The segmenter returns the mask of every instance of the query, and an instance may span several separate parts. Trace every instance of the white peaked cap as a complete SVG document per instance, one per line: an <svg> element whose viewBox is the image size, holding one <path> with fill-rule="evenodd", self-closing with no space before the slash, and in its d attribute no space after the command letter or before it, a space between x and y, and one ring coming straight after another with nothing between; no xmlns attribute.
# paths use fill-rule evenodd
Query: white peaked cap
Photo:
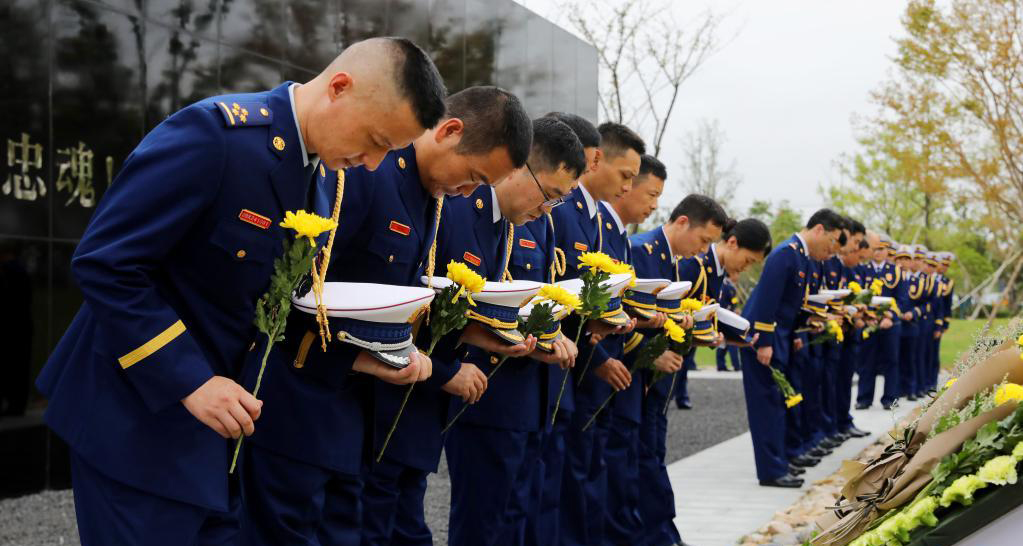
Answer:
<svg viewBox="0 0 1023 546"><path fill-rule="evenodd" d="M843 298L851 294L851 289L820 289L820 294L829 296L833 299Z"/></svg>
<svg viewBox="0 0 1023 546"><path fill-rule="evenodd" d="M363 321L390 324L406 323L423 307L430 304L435 294L433 290L427 288L365 283L335 282L324 282L323 301L329 317L349 318ZM300 298L293 296L292 301L297 310L315 315L317 308L312 290Z"/></svg>
<svg viewBox="0 0 1023 546"><path fill-rule="evenodd" d="M544 283L524 280L506 282L486 282L483 290L472 295L473 300L499 306L519 308L532 300Z"/></svg>
<svg viewBox="0 0 1023 546"><path fill-rule="evenodd" d="M664 279L636 279L635 286L631 287L630 290L648 294L653 294L657 293L670 285L671 281Z"/></svg>
<svg viewBox="0 0 1023 546"><path fill-rule="evenodd" d="M602 288L613 297L618 297L631 279L631 274L615 274L610 276L610 278L602 283ZM584 284L582 278L574 278L556 282L555 284L574 294L579 295Z"/></svg>
<svg viewBox="0 0 1023 546"><path fill-rule="evenodd" d="M894 303L894 298L886 296L873 296L870 304L873 306L886 305L890 305Z"/></svg>
<svg viewBox="0 0 1023 546"><path fill-rule="evenodd" d="M734 328L745 332L749 329L750 325L749 321L743 317L732 311L727 309L719 308L717 311L717 316L719 323L723 323Z"/></svg>
<svg viewBox="0 0 1023 546"><path fill-rule="evenodd" d="M695 320L706 320L712 312L719 310L719 303L713 303L705 305L700 309L694 312L693 316Z"/></svg>
<svg viewBox="0 0 1023 546"><path fill-rule="evenodd" d="M660 300L667 300L682 299L692 288L692 281L677 281L671 283L657 294L657 298Z"/></svg>
<svg viewBox="0 0 1023 546"><path fill-rule="evenodd" d="M821 292L823 293L808 295L806 300L815 303L823 304L827 303L836 298L837 296Z"/></svg>

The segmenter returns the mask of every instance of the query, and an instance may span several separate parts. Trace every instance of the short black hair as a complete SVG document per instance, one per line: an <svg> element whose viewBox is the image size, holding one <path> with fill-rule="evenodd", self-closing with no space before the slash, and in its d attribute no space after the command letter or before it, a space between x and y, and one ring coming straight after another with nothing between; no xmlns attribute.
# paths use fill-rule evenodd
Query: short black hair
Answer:
<svg viewBox="0 0 1023 546"><path fill-rule="evenodd" d="M755 252L759 252L766 256L772 250L772 240L770 231L767 225L759 219L753 218L748 218L734 223L728 229L724 230L723 240L727 240L734 236L736 238L738 246Z"/></svg>
<svg viewBox="0 0 1023 546"><path fill-rule="evenodd" d="M605 157L617 157L623 154L629 149L631 149L641 156L646 153L646 147L642 138L635 132L624 125L612 122L606 122L597 127L601 137L601 149Z"/></svg>
<svg viewBox="0 0 1023 546"><path fill-rule="evenodd" d="M666 167L660 160L653 156L644 153L641 157L640 169L638 174L641 176L651 174L662 180L666 180L667 176Z"/></svg>
<svg viewBox="0 0 1023 546"><path fill-rule="evenodd" d="M486 154L499 147L506 147L513 165L517 168L523 166L528 158L532 141L532 123L518 98L513 94L495 86L474 86L447 97L447 117L461 119L464 124L463 134L456 150L459 154L474 155Z"/></svg>
<svg viewBox="0 0 1023 546"><path fill-rule="evenodd" d="M669 219L673 221L682 216L686 216L691 224L698 227L710 222L720 227L724 231L731 227L728 216L722 206L713 199L707 196L699 194L689 194L673 209Z"/></svg>
<svg viewBox="0 0 1023 546"><path fill-rule="evenodd" d="M866 249L870 248L870 244L864 239L860 241L859 246L860 249Z"/></svg>
<svg viewBox="0 0 1023 546"><path fill-rule="evenodd" d="M386 37L396 50L395 63L396 86L399 96L410 103L411 108L418 122L426 129L434 127L445 115L447 91L442 78L430 57L418 46L408 39L399 37Z"/></svg>
<svg viewBox="0 0 1023 546"><path fill-rule="evenodd" d="M544 117L553 118L566 124L573 130L584 148L595 148L601 146L601 135L596 128L591 122L580 116L575 114L554 111L547 113Z"/></svg>
<svg viewBox="0 0 1023 546"><path fill-rule="evenodd" d="M850 217L846 217L846 221L847 227L851 235L866 234L866 230L865 225L861 222L857 220Z"/></svg>
<svg viewBox="0 0 1023 546"><path fill-rule="evenodd" d="M551 172L556 171L563 166L568 171L577 179L586 167L586 160L582 145L574 131L566 124L553 118L544 117L533 120L532 124L533 132L531 152L529 156L530 166L534 171L544 171Z"/></svg>
<svg viewBox="0 0 1023 546"><path fill-rule="evenodd" d="M809 219L806 224L806 228L810 229L819 224L822 225L825 231L841 230L846 228L846 223L842 216L829 208L824 208L815 212Z"/></svg>

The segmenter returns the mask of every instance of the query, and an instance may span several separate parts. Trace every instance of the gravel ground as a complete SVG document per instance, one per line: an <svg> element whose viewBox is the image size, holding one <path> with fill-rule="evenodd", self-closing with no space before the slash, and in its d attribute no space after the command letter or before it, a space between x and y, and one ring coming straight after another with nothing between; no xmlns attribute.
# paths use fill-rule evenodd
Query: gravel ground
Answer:
<svg viewBox="0 0 1023 546"><path fill-rule="evenodd" d="M690 379L689 389L694 410L682 411L673 406L669 411L668 458L672 461L692 454L743 433L748 429L739 374L728 372L728 379ZM49 491L43 493L0 501L0 546L34 546L79 545L74 515L74 506L71 491ZM440 471L430 477L425 503L427 521L435 533L435 544L442 545L447 543L447 522L450 491L446 465L442 459Z"/></svg>

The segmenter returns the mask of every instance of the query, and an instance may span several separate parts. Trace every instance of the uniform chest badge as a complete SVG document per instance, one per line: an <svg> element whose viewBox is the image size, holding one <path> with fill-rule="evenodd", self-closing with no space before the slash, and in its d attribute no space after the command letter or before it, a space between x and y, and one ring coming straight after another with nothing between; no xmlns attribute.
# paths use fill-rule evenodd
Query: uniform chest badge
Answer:
<svg viewBox="0 0 1023 546"><path fill-rule="evenodd" d="M397 233L404 236L409 236L411 231L410 226L392 220L389 225L390 231Z"/></svg>
<svg viewBox="0 0 1023 546"><path fill-rule="evenodd" d="M891 273L889 273L886 275L886 279L889 281L893 280L891 279L893 278Z"/></svg>
<svg viewBox="0 0 1023 546"><path fill-rule="evenodd" d="M536 242L534 241L523 238L519 238L519 245L524 248L531 249L536 249Z"/></svg>
<svg viewBox="0 0 1023 546"><path fill-rule="evenodd" d="M481 259L475 255L467 251L463 255L463 260L476 266L481 266Z"/></svg>
<svg viewBox="0 0 1023 546"><path fill-rule="evenodd" d="M253 212L247 209L243 209L239 214L238 218L242 221L250 224L265 230L269 228L272 223L270 219L266 217Z"/></svg>
<svg viewBox="0 0 1023 546"><path fill-rule="evenodd" d="M579 242L575 242L574 245L575 250L581 251L583 252L587 251L588 247L586 244Z"/></svg>
<svg viewBox="0 0 1023 546"><path fill-rule="evenodd" d="M805 272L801 271L798 272L800 278L805 278Z"/></svg>

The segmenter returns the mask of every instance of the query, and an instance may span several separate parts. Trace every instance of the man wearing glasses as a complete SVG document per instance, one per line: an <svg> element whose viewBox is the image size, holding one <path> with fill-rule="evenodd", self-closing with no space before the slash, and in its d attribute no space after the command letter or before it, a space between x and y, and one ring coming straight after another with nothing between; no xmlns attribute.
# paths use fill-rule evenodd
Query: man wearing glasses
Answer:
<svg viewBox="0 0 1023 546"><path fill-rule="evenodd" d="M524 544L528 514L536 510L541 483L540 438L545 423L549 421L546 387L549 369L567 369L573 365L577 351L573 342L566 338L553 341L548 352L537 349L528 356L508 360L486 385L486 392L471 405L448 433L445 446L452 486L448 541L452 546L490 544L499 536L501 543ZM481 258L479 265L469 262L469 266L490 280L507 279L552 282L555 256L553 230L546 213L560 204L572 190L586 163L581 142L569 126L551 118L533 120L533 142L528 161L494 187L481 187L467 199L452 198L445 206L438 241L437 262L444 263L470 254ZM498 361L488 352L471 346L460 365L475 366L489 376ZM461 408L463 401L455 398L452 409Z"/></svg>

